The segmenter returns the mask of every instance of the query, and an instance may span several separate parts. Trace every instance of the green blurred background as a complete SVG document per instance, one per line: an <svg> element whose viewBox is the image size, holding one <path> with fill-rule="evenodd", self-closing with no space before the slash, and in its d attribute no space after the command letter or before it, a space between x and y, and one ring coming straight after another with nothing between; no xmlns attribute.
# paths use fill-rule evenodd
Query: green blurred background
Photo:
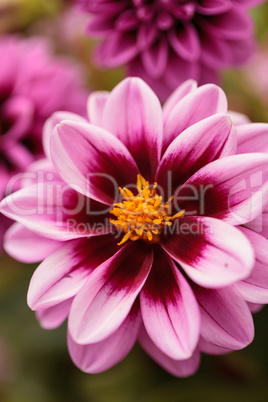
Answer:
<svg viewBox="0 0 268 402"><path fill-rule="evenodd" d="M33 312L27 307L26 300L27 288L35 266L21 264L2 253L0 260L0 346L4 354L0 358L0 402L27 402L31 401L44 402L161 402L202 401L233 402L268 402L268 308L264 307L260 312L254 315L256 333L254 343L244 350L223 356L202 356L201 366L197 374L187 379L176 379L157 366L137 345L126 359L115 367L104 373L96 375L90 375L80 372L72 363L68 355L66 344L66 325L54 331L46 331L40 328ZM93 67L90 58L92 43L78 30L74 30L70 38L60 38L57 31L60 19L66 9L67 1L53 0L0 0L0 33L20 32L25 35L45 34L53 38L57 52L66 53L66 50L83 63L87 73L88 84L91 89L110 89L124 76L122 71L101 71ZM257 34L261 51L265 55L242 70L224 72L222 85L227 95L230 109L245 113L254 121L268 122L268 87L255 85L259 67L261 62L265 62L268 76L268 2L252 12L257 26Z"/></svg>

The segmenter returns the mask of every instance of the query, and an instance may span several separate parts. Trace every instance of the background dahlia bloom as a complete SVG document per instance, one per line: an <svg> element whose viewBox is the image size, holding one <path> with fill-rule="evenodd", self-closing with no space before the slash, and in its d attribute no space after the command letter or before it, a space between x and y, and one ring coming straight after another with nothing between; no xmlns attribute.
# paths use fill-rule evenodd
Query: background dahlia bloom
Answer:
<svg viewBox="0 0 268 402"><path fill-rule="evenodd" d="M89 123L79 116L57 113L46 123L44 134L45 151L55 170L55 176L44 178L43 192L38 191L38 184L27 186L2 201L1 209L4 214L18 221L10 240L23 236L23 225L27 226L26 237L33 230L33 236L40 243L43 237L55 243L55 251L48 249L46 258L33 274L28 295L28 304L37 314L44 328L55 328L68 317L68 347L74 363L84 371L94 373L106 370L124 358L138 339L143 348L161 365L174 375L185 376L194 372L198 367L200 350L208 349L209 353L241 349L252 341L254 333L252 317L247 303L236 286L254 271L254 254L251 242L236 226L245 225L260 215L264 207L254 195L261 192L266 199L268 184L268 155L259 152L235 155L237 148L237 131L227 113L227 102L223 91L212 83L198 88L195 82L187 81L170 97L162 110L158 99L148 86L137 77L123 80L111 93L94 93L88 98ZM192 194L194 190L204 195L203 202Z"/></svg>
<svg viewBox="0 0 268 402"><path fill-rule="evenodd" d="M25 170L31 162L43 155L42 142L42 131L45 120L54 112L58 110L66 110L85 115L86 103L86 94L83 88L80 68L68 59L53 55L48 41L40 37L25 39L10 35L0 38L0 55L1 59L0 70L0 200L4 195L8 181L16 174ZM1 215L0 220L0 248L3 234L10 221Z"/></svg>
<svg viewBox="0 0 268 402"><path fill-rule="evenodd" d="M155 91L161 99L165 99L178 85L188 78L195 78L200 84L218 81L218 71L224 68L243 64L254 50L253 25L247 9L263 2L263 0L216 0L161 0L157 1L141 0L104 1L100 0L78 0L84 10L90 14L90 21L88 27L89 36L103 40L96 50L96 61L101 67L112 68L124 65L128 65L128 74L139 76L145 80Z"/></svg>

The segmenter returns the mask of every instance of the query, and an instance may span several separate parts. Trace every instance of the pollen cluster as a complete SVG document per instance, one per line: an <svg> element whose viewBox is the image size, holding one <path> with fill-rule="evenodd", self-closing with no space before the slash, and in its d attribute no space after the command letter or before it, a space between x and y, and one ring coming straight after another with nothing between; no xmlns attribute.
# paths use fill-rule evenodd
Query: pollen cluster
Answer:
<svg viewBox="0 0 268 402"><path fill-rule="evenodd" d="M177 218L183 217L185 210L182 210L171 217L169 214L172 197L166 202L162 202L162 197L156 192L157 183L155 183L151 186L141 175L137 175L137 195L135 195L127 188L119 188L119 189L123 197L122 203L115 203L110 213L116 217L116 219L110 219L110 222L114 224L117 228L125 234L118 245L122 245L128 240L137 241L135 240L141 239L150 243L157 243L164 228L172 225L172 221Z"/></svg>

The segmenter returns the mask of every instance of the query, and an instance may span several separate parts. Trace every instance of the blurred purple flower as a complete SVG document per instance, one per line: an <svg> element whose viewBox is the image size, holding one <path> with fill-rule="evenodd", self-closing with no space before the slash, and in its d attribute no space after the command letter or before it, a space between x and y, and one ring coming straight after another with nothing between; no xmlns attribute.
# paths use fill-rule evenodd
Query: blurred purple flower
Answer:
<svg viewBox="0 0 268 402"><path fill-rule="evenodd" d="M254 333L253 321L247 302L262 303L267 300L268 286L264 270L268 257L264 252L260 265L254 266L253 248L259 257L258 241L268 241L246 227L261 215L265 207L255 195L261 192L267 198L268 155L249 144L254 154L242 149L248 136L242 130L259 140L262 132L257 126L249 124L243 116L233 115L242 125L236 129L228 115L226 97L221 89L211 84L197 88L196 83L190 80L177 89L167 101L162 111L157 97L143 81L137 78L123 80L111 93L103 92L94 93L89 97L88 108L90 124L84 118L68 113L56 113L47 121L44 131L44 144L48 161L39 161L32 171L43 172L43 190L35 183L11 195L0 203L2 212L18 221L9 231L6 240L6 247L15 257L30 262L46 258L33 274L28 295L29 306L35 311L43 327L50 329L57 327L68 317L68 347L74 363L84 371L94 373L107 369L125 357L137 339L148 353L168 371L177 376L191 375L198 367L200 351L219 353L243 348L252 341ZM107 180L107 176L115 178L124 201L114 203L114 189ZM193 196L192 189L199 190L206 189L205 203ZM149 188L142 176L159 185ZM172 201L167 186L167 175L170 179ZM132 216L134 206L143 213ZM178 222L184 230L172 231ZM239 155L235 155L237 148L237 133L239 138ZM163 190L163 202L158 196L159 189ZM127 190L125 185L132 185L131 189L137 196ZM180 198L179 207L175 205L176 197ZM144 204L151 211L145 213ZM168 214L167 204L173 212ZM263 287L259 298L258 288Z"/></svg>
<svg viewBox="0 0 268 402"><path fill-rule="evenodd" d="M254 49L253 24L247 9L263 2L264 0L119 0L110 1L106 0L77 0L85 11L91 16L87 32L93 38L99 38L103 41L98 47L95 55L97 64L105 68L112 68L127 64L128 75L139 76L145 80L163 100L181 83L186 79L194 77L200 84L218 81L218 71L226 67L241 65L246 61Z"/></svg>
<svg viewBox="0 0 268 402"><path fill-rule="evenodd" d="M0 67L0 201L5 193L7 184L14 175L25 170L30 163L43 155L42 144L42 131L45 120L56 110L67 110L84 115L86 111L86 93L82 86L82 71L74 62L66 58L53 55L48 41L40 37L25 39L11 35L0 38L0 56L1 60ZM0 215L0 249L2 244L2 236L9 222L6 218Z"/></svg>

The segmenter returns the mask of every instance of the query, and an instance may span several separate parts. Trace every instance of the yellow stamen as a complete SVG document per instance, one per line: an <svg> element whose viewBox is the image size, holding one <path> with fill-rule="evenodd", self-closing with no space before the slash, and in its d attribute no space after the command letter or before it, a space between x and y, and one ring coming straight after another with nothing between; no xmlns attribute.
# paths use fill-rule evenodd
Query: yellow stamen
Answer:
<svg viewBox="0 0 268 402"><path fill-rule="evenodd" d="M119 188L120 191L124 199L119 203L115 203L113 209L109 212L117 218L109 221L114 224L119 230L125 233L122 239L117 245L121 245L130 240L134 241L141 239L150 243L157 243L160 239L161 234L164 228L172 225L173 221L184 216L185 210L181 210L173 216L169 215L170 207L173 197L171 197L166 203L162 202L162 197L156 193L157 183L154 183L152 187L140 174L137 175L137 186L138 194L134 195L128 188Z"/></svg>

